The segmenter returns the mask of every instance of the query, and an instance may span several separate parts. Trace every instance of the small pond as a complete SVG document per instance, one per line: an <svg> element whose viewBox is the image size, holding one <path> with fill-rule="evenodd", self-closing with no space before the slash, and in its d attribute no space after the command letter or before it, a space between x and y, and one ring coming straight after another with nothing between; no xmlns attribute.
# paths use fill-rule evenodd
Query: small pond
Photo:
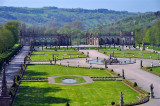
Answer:
<svg viewBox="0 0 160 106"><path fill-rule="evenodd" d="M76 79L68 78L64 79L62 79L62 82L65 83L74 83L78 82Z"/></svg>

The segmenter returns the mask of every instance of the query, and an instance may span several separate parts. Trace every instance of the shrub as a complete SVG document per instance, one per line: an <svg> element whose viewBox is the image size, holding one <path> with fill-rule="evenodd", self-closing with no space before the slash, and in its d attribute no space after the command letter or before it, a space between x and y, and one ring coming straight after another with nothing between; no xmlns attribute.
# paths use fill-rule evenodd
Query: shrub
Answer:
<svg viewBox="0 0 160 106"><path fill-rule="evenodd" d="M115 105L115 102L113 101L112 100L111 105Z"/></svg>
<svg viewBox="0 0 160 106"><path fill-rule="evenodd" d="M111 71L112 72L114 72L112 68Z"/></svg>
<svg viewBox="0 0 160 106"><path fill-rule="evenodd" d="M135 81L133 84L133 87L137 87L137 83Z"/></svg>
<svg viewBox="0 0 160 106"><path fill-rule="evenodd" d="M70 106L68 102L67 102L65 106Z"/></svg>

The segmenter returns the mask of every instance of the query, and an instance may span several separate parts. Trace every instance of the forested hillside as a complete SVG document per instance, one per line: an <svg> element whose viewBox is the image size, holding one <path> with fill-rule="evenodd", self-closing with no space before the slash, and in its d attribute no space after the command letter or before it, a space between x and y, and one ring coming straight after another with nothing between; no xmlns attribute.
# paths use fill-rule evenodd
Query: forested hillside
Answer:
<svg viewBox="0 0 160 106"><path fill-rule="evenodd" d="M139 29L137 27L135 30L135 40L137 41L134 41L138 44L142 43L144 37L144 42L147 44L149 44L153 46L160 46L160 21L156 22L152 27L147 27Z"/></svg>
<svg viewBox="0 0 160 106"><path fill-rule="evenodd" d="M129 13L125 11L119 12L121 11L116 11L104 9L90 10L77 8L75 9L69 9L53 7L35 8L26 8L8 7L0 7L0 22L1 24L5 24L9 20L17 20L21 21L30 25L38 25L51 24L55 26L56 27L60 27L64 25L66 23L70 23L76 20L80 20L82 23L84 27L84 29L91 28L95 27L96 25L103 24L109 24L113 22L115 22L121 19L134 16L138 16L137 15L136 13Z"/></svg>
<svg viewBox="0 0 160 106"><path fill-rule="evenodd" d="M124 32L127 31L131 31L132 29L132 31L136 28L141 28L148 27L154 25L159 19L160 21L160 11L154 13L142 14L140 15L127 18L125 18L116 22L114 22L108 25L98 25L100 26L93 28L95 29L92 29L93 32L106 33L119 33L120 31L120 30Z"/></svg>

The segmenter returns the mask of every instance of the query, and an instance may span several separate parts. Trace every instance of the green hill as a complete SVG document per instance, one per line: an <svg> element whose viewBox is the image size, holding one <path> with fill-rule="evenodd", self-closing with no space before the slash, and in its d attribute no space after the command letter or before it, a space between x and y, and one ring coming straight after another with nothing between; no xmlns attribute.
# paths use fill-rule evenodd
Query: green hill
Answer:
<svg viewBox="0 0 160 106"><path fill-rule="evenodd" d="M32 24L35 25L43 25L49 23L51 23L55 25L56 26L63 26L65 23L69 23L76 20L80 20L82 22L85 29L90 28L92 28L98 25L99 24L109 24L113 22L115 22L121 19L129 17L137 16L137 13L130 13L126 11L116 11L104 9L89 10L85 9L78 8L74 9L69 9L53 7L35 8L31 8L13 7L0 7L0 22L2 25L9 21L7 20L18 20L26 23L30 25Z"/></svg>
<svg viewBox="0 0 160 106"><path fill-rule="evenodd" d="M139 28L150 27L154 25L159 19L160 21L160 11L153 13L138 14L140 15L136 16L125 18L116 22L110 23L112 24L104 25L99 25L99 26L94 28L93 30L92 28L93 33L95 30L95 32L99 31L99 33L119 33L120 31L120 30L124 32L127 31L135 30L135 28Z"/></svg>

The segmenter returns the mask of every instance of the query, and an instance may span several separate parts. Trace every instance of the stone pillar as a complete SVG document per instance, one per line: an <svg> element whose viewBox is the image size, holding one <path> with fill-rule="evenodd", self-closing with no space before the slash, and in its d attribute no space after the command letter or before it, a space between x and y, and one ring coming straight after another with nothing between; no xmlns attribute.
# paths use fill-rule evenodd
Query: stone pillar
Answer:
<svg viewBox="0 0 160 106"><path fill-rule="evenodd" d="M113 58L114 56L114 50L112 56Z"/></svg>
<svg viewBox="0 0 160 106"><path fill-rule="evenodd" d="M87 57L89 57L89 52L87 52Z"/></svg>
<svg viewBox="0 0 160 106"><path fill-rule="evenodd" d="M124 73L124 69L122 69L122 78L125 79Z"/></svg>
<svg viewBox="0 0 160 106"><path fill-rule="evenodd" d="M90 68L92 68L92 64L90 62Z"/></svg>
<svg viewBox="0 0 160 106"><path fill-rule="evenodd" d="M69 61L67 61L67 67L69 67Z"/></svg>
<svg viewBox="0 0 160 106"><path fill-rule="evenodd" d="M59 64L61 65L61 59Z"/></svg>
<svg viewBox="0 0 160 106"><path fill-rule="evenodd" d="M143 37L142 46L142 51L145 50L145 46L144 39Z"/></svg>
<svg viewBox="0 0 160 106"><path fill-rule="evenodd" d="M129 61L131 64L131 57L130 59L129 57L130 61Z"/></svg>
<svg viewBox="0 0 160 106"><path fill-rule="evenodd" d="M8 96L7 87L7 83L6 79L5 68L2 70L2 89L1 96L5 97Z"/></svg>
<svg viewBox="0 0 160 106"><path fill-rule="evenodd" d="M2 65L2 70L6 68L6 63L5 61Z"/></svg>
<svg viewBox="0 0 160 106"><path fill-rule="evenodd" d="M54 58L55 61L55 65L56 63L56 56L55 59Z"/></svg>
<svg viewBox="0 0 160 106"><path fill-rule="evenodd" d="M52 56L54 62L54 53Z"/></svg>
<svg viewBox="0 0 160 106"><path fill-rule="evenodd" d="M108 68L106 59L105 62L105 68Z"/></svg>
<svg viewBox="0 0 160 106"><path fill-rule="evenodd" d="M79 67L79 62L78 60L77 67L78 69Z"/></svg>
<svg viewBox="0 0 160 106"><path fill-rule="evenodd" d="M120 106L124 106L123 97L123 93L121 91L120 98Z"/></svg>
<svg viewBox="0 0 160 106"><path fill-rule="evenodd" d="M150 86L150 97L151 99L154 98L154 92L153 91L154 87L152 83Z"/></svg>
<svg viewBox="0 0 160 106"><path fill-rule="evenodd" d="M109 59L111 59L111 54L110 52Z"/></svg>
<svg viewBox="0 0 160 106"><path fill-rule="evenodd" d="M0 106L9 106L10 100L10 96L8 94L7 87L7 83L6 78L5 69L3 69L2 72L2 86L0 100Z"/></svg>
<svg viewBox="0 0 160 106"><path fill-rule="evenodd" d="M153 67L153 61L151 64L151 67Z"/></svg>
<svg viewBox="0 0 160 106"><path fill-rule="evenodd" d="M140 62L140 68L144 67L143 66L142 63L142 59Z"/></svg>

